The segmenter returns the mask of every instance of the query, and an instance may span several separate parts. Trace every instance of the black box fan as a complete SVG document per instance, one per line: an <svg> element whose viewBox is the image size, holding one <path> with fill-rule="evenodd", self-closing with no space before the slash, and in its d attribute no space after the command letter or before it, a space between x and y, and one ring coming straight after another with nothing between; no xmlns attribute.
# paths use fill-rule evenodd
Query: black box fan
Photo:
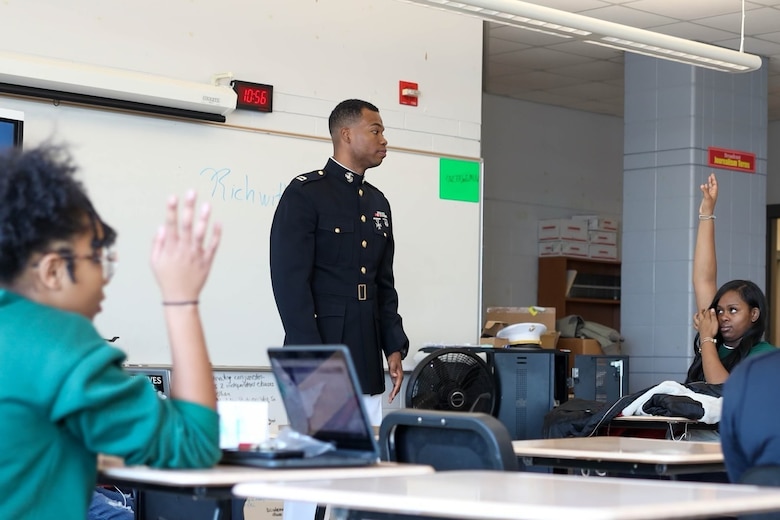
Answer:
<svg viewBox="0 0 780 520"><path fill-rule="evenodd" d="M431 353L418 363L411 375L406 388L406 406L411 408L471 412L481 412L493 415L498 401L498 391L496 379L488 365L474 352L459 348L441 348Z"/></svg>
<svg viewBox="0 0 780 520"><path fill-rule="evenodd" d="M405 396L405 406L411 408L468 412L481 412L493 415L506 426L512 439L533 439L542 438L544 416L558 403L568 399L568 353L552 349L513 347L499 348L470 346L451 346L447 347L425 347L434 349L420 361L408 379Z"/></svg>

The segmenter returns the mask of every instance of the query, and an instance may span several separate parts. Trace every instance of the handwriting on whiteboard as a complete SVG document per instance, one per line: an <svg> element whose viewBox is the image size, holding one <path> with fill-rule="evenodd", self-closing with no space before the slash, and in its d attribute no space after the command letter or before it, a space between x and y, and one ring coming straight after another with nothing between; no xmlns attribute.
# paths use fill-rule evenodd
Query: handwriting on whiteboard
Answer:
<svg viewBox="0 0 780 520"><path fill-rule="evenodd" d="M274 377L271 372L239 372L226 371L222 372L215 372L214 377L218 399L235 400L239 400L265 401L272 403L279 400Z"/></svg>
<svg viewBox="0 0 780 520"><path fill-rule="evenodd" d="M251 184L249 175L244 174L242 180L241 175L234 175L230 168L214 168L208 167L202 169L198 175L202 178L207 178L210 186L211 198L226 201L234 201L258 205L265 207L274 207L281 197L285 185L280 182L277 187L270 191L265 191L258 189Z"/></svg>

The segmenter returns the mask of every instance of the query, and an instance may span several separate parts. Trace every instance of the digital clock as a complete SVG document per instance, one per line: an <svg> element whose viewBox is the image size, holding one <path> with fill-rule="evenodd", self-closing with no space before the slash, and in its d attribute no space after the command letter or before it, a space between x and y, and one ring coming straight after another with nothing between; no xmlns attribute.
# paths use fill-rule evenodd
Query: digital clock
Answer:
<svg viewBox="0 0 780 520"><path fill-rule="evenodd" d="M272 112L273 86L265 84L254 83L237 80L232 80L231 85L237 96L236 109L250 110L264 112Z"/></svg>

